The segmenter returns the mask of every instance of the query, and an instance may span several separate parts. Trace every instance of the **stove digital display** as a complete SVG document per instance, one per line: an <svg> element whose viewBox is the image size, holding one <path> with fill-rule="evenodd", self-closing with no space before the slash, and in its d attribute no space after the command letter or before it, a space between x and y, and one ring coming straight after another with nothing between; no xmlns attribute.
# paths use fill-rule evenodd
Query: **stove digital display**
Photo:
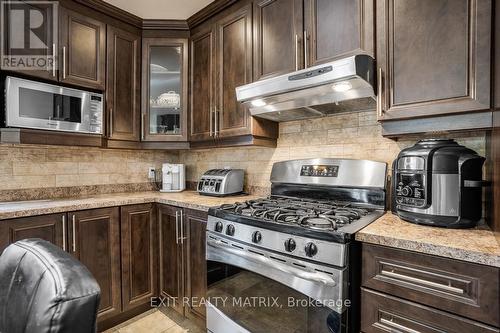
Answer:
<svg viewBox="0 0 500 333"><path fill-rule="evenodd" d="M339 166L335 165L303 165L301 169L301 173L300 174L301 176L316 177L338 177Z"/></svg>

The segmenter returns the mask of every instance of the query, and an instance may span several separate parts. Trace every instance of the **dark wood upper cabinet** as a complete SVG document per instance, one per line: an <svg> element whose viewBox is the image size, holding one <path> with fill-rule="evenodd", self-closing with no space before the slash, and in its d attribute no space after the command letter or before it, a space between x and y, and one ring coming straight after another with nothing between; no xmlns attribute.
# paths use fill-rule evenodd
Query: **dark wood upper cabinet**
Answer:
<svg viewBox="0 0 500 333"><path fill-rule="evenodd" d="M105 90L106 46L106 25L103 23L90 17L62 7L60 7L60 60L59 67L61 71L59 81L85 87L101 90Z"/></svg>
<svg viewBox="0 0 500 333"><path fill-rule="evenodd" d="M118 207L73 212L69 214L68 228L70 251L76 258L86 266L96 279L101 289L101 293L100 304L98 314L98 320L104 320L113 317L121 312L120 255L120 213Z"/></svg>
<svg viewBox="0 0 500 333"><path fill-rule="evenodd" d="M190 139L192 147L214 147L244 145L260 145L275 146L278 133L278 124L270 121L253 118L247 108L237 101L235 88L253 81L252 73L254 65L252 52L253 44L253 7L249 4L228 9L222 17L213 23L209 22L198 28L191 39L191 132Z"/></svg>
<svg viewBox="0 0 500 333"><path fill-rule="evenodd" d="M123 312L151 302L151 297L156 296L157 278L157 252L156 243L157 236L155 218L155 212L152 204L125 206L121 207L121 258L122 296Z"/></svg>
<svg viewBox="0 0 500 333"><path fill-rule="evenodd" d="M143 141L187 141L188 137L187 95L188 91L188 40L172 38L143 38L142 55L142 95L143 117Z"/></svg>
<svg viewBox="0 0 500 333"><path fill-rule="evenodd" d="M184 314L184 310L183 305L180 301L184 295L183 272L183 248L180 244L179 238L180 222L180 214L182 209L176 207L164 205L159 205L158 210L159 260L159 290L160 296L169 298L169 304L179 313Z"/></svg>
<svg viewBox="0 0 500 333"><path fill-rule="evenodd" d="M254 3L254 80L258 80L291 72L304 68L303 46L304 48L303 33L303 0L259 0Z"/></svg>
<svg viewBox="0 0 500 333"><path fill-rule="evenodd" d="M304 48L304 55L306 66L312 66L331 61L352 55L363 53L374 55L374 0L305 0L304 5L304 34L306 41L306 48Z"/></svg>
<svg viewBox="0 0 500 333"><path fill-rule="evenodd" d="M380 97L378 113L379 120L386 120L430 116L486 109L490 109L491 77L491 36L492 4L491 0L457 0L453 1L443 0L377 0L377 48L376 58L379 70Z"/></svg>
<svg viewBox="0 0 500 333"><path fill-rule="evenodd" d="M214 34L212 26L192 36L191 41L191 66L190 99L190 114L191 118L190 131L190 141L200 141L209 140L213 136L214 124L214 108L215 104L214 95L214 76L215 68L214 64L215 48Z"/></svg>
<svg viewBox="0 0 500 333"><path fill-rule="evenodd" d="M140 101L141 42L140 36L118 28L108 25L107 30L107 53L106 98L106 108L108 116L107 125L107 136L111 139L133 141L140 141L140 124L141 120Z"/></svg>
<svg viewBox="0 0 500 333"><path fill-rule="evenodd" d="M226 16L216 24L217 48L217 60L216 83L217 101L215 110L216 114L215 116L218 136L222 137L243 135L251 133L251 117L247 108L242 104L237 101L235 88L242 85L252 82L252 5L248 5Z"/></svg>
<svg viewBox="0 0 500 333"><path fill-rule="evenodd" d="M184 244L186 245L185 276L185 297L194 300L200 300L206 298L207 286L206 257L206 234L207 212L185 209L183 222L186 232ZM197 302L190 302L187 306L185 312L186 316L205 327L206 310L204 304Z"/></svg>
<svg viewBox="0 0 500 333"><path fill-rule="evenodd" d="M41 41L48 47L36 51L39 56L45 57L45 68L36 69L30 68L28 70L24 70L20 67L12 71L30 76L47 80L58 81L58 64L53 56L58 54L56 47L59 36L54 34L58 31L52 28L52 24L44 24L43 26L36 29L36 34ZM22 7L29 6L31 10L36 10L43 16L44 20L50 22L54 20L52 8L53 8L53 4L46 2L37 3L33 2L20 2ZM5 36L9 36L10 32L12 16L13 11L7 8L14 9L20 4L15 2L5 3L2 3L3 19L2 35L5 28ZM3 48L4 55L15 55L15 49L18 45L12 45L10 38L3 38L2 42L4 43Z"/></svg>
<svg viewBox="0 0 500 333"><path fill-rule="evenodd" d="M14 219L10 220L0 221L0 255L8 245L20 240L30 238L39 238L50 242L66 250L67 245L66 220L66 214L54 214Z"/></svg>

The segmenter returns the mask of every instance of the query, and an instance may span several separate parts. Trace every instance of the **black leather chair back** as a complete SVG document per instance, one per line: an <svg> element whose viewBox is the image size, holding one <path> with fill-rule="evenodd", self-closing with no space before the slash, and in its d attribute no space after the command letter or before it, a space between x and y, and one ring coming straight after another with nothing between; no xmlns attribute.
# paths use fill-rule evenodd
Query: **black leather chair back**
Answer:
<svg viewBox="0 0 500 333"><path fill-rule="evenodd" d="M39 239L26 239L15 243L6 248L0 258L0 333L88 333L96 331L96 320L100 297L100 288L92 275L87 268L72 256L53 244Z"/></svg>

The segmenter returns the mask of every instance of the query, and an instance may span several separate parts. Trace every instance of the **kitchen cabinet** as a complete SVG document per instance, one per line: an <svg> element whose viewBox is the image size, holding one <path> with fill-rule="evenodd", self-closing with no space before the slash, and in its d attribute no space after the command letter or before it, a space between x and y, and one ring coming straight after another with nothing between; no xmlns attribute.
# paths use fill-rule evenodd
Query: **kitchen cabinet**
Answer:
<svg viewBox="0 0 500 333"><path fill-rule="evenodd" d="M191 133L190 138L193 147L210 147L232 145L266 145L275 146L278 129L277 124L266 120L253 118L246 107L239 103L236 99L235 87L252 82L252 71L253 67L252 54L252 5L245 5L235 9L232 8L213 24L205 25L198 29L193 35L191 41Z"/></svg>
<svg viewBox="0 0 500 333"><path fill-rule="evenodd" d="M159 270L160 274L159 281L160 296L166 297L170 299L169 305L178 312L193 320L201 326L205 326L205 307L199 303L206 295L206 268L205 245L207 213L193 210L164 205L159 205L158 210L159 258ZM188 303L183 303L182 299L190 299Z"/></svg>
<svg viewBox="0 0 500 333"><path fill-rule="evenodd" d="M184 272L183 268L184 250L183 242L180 230L182 224L181 219L182 209L173 206L159 205L158 210L159 260L159 290L160 296L169 298L168 304L180 314L184 314L184 310L182 302L182 297L184 292L183 277Z"/></svg>
<svg viewBox="0 0 500 333"><path fill-rule="evenodd" d="M498 332L500 325L500 270L497 268L397 249L368 244L362 244L362 328L363 332L381 332L399 325L402 330L404 326L420 332L427 325L435 330L425 330L433 333L439 326L446 331L457 332L481 332L490 331ZM459 330L460 325L471 328Z"/></svg>
<svg viewBox="0 0 500 333"><path fill-rule="evenodd" d="M121 209L120 225L121 229L121 281L123 312L151 302L151 297L156 296L157 278L157 233L155 219L155 212L153 204L141 204L143 205L122 206Z"/></svg>
<svg viewBox="0 0 500 333"><path fill-rule="evenodd" d="M206 312L205 306L200 301L206 297L207 287L206 252L206 226L208 217L206 212L199 211L188 209L184 209L184 230L186 230L186 237L185 242L186 248L185 257L186 255L185 282L185 297L193 301L186 305L185 314L187 317L196 322L203 327L205 326Z"/></svg>
<svg viewBox="0 0 500 333"><path fill-rule="evenodd" d="M250 134L252 117L251 117L247 108L236 100L236 92L234 88L252 82L252 6L248 5L226 16L217 23L215 28L217 37L216 54L216 89L215 128L215 135L218 137L229 137L247 134Z"/></svg>
<svg viewBox="0 0 500 333"><path fill-rule="evenodd" d="M374 0L304 0L304 37L306 40L306 45L304 49L304 60L307 67L316 65L361 53L368 54L374 56L374 37L375 32L374 21Z"/></svg>
<svg viewBox="0 0 500 333"><path fill-rule="evenodd" d="M491 64L492 4L490 0L478 1L458 0L454 1L438 0L377 0L376 42L379 89L378 119L383 121L433 116L490 109L491 79Z"/></svg>
<svg viewBox="0 0 500 333"><path fill-rule="evenodd" d="M215 47L214 32L211 25L191 37L191 63L190 106L191 109L190 114L191 119L190 132L190 141L203 141L211 139L213 135L214 125L214 108L215 104L214 91L214 77L213 73L215 72L214 61Z"/></svg>
<svg viewBox="0 0 500 333"><path fill-rule="evenodd" d="M108 117L107 125L107 137L114 140L139 141L141 128L140 92L141 50L141 39L139 35L108 25L107 30L107 64L106 87L106 109Z"/></svg>
<svg viewBox="0 0 500 333"><path fill-rule="evenodd" d="M72 10L60 7L60 36L59 45L60 51L59 55L61 60L59 66L60 71L59 76L60 81L66 83L94 89L105 90L106 46L106 26L105 24L86 15L81 14Z"/></svg>
<svg viewBox="0 0 500 333"><path fill-rule="evenodd" d="M37 35L48 47L44 50L37 50L37 54L40 56L45 57L46 68L43 68L35 70L31 68L27 70L23 70L19 67L15 69L15 72L47 80L56 81L58 80L57 59L53 58L57 55L56 45L59 36L54 36L51 25L43 25L43 28L39 27L36 31ZM8 3L4 2L2 5L2 11L5 24L2 28L2 34L5 26L5 36L9 36L9 28L10 30L13 11L10 9L15 9L17 3L13 2ZM36 4L35 2L30 2L29 6L41 12L44 17L52 18L52 5L45 3ZM15 45L12 45L10 38L5 38L4 43L4 55L16 55ZM24 2L22 6L26 5ZM53 63L56 66L52 66Z"/></svg>
<svg viewBox="0 0 500 333"><path fill-rule="evenodd" d="M98 320L105 320L114 316L121 312L120 255L120 212L118 207L89 210L68 213L69 218L68 223L69 251L81 262L86 266L93 275L101 288L101 293L100 304L98 312Z"/></svg>
<svg viewBox="0 0 500 333"><path fill-rule="evenodd" d="M106 45L106 25L98 20L65 7L58 5L59 19L58 36L50 35L53 33L51 25L43 25L47 27L45 31L37 30L38 34L45 40L48 35L49 44L43 55L48 57L47 59L54 62L54 66L47 66L47 70L15 70L15 72L47 80L56 81L103 91L105 87ZM45 3L36 4L32 1L29 5L34 7L51 19L50 7ZM7 44L6 50L10 50L12 46ZM7 16L8 21L11 16ZM56 59L51 58L56 55Z"/></svg>
<svg viewBox="0 0 500 333"><path fill-rule="evenodd" d="M188 85L188 40L171 38L143 38L142 49L142 97L143 119L143 141L187 141L188 137L187 101Z"/></svg>
<svg viewBox="0 0 500 333"><path fill-rule="evenodd" d="M0 221L0 255L7 246L19 240L30 238L39 238L50 242L66 250L67 245L66 240L67 231L66 226L66 214L54 214Z"/></svg>
<svg viewBox="0 0 500 333"><path fill-rule="evenodd" d="M361 298L362 315L361 326L362 331L366 333L389 332L466 332L471 333L500 332L496 328L455 316L449 314L426 306L413 303L366 289L362 289Z"/></svg>
<svg viewBox="0 0 500 333"><path fill-rule="evenodd" d="M254 81L284 74L341 58L361 53L374 55L374 0L262 0L254 2L254 62Z"/></svg>
<svg viewBox="0 0 500 333"><path fill-rule="evenodd" d="M303 13L303 0L261 0L254 2L255 15L254 22L255 37L254 44L254 59L255 63L254 74L254 80L258 80L291 72L304 68Z"/></svg>

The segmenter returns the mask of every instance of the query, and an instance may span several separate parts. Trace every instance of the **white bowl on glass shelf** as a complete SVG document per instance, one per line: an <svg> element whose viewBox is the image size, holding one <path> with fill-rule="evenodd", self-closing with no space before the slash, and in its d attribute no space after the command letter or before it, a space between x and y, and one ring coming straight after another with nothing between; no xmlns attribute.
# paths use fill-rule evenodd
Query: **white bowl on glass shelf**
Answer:
<svg viewBox="0 0 500 333"><path fill-rule="evenodd" d="M156 105L161 107L170 108L179 108L180 106L180 95L177 93L173 91L169 91L169 92L161 94L157 99L156 101Z"/></svg>

